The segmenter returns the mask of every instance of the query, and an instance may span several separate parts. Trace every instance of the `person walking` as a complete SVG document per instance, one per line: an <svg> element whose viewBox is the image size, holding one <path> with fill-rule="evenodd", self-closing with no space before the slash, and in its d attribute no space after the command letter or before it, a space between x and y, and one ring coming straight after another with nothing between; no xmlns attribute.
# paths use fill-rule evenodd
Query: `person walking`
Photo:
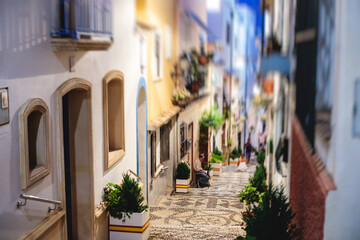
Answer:
<svg viewBox="0 0 360 240"><path fill-rule="evenodd" d="M249 137L246 144L245 144L244 148L246 152L245 151L246 156L245 154L246 158L246 164L249 164L252 150L253 150L253 148L250 142L251 141L250 137Z"/></svg>
<svg viewBox="0 0 360 240"><path fill-rule="evenodd" d="M208 182L208 181L210 177L206 171L202 168L202 163L203 163L205 159L205 155L204 154L200 154L198 159L195 160L194 167L197 177L201 178L200 179L199 181L200 187L210 186L210 184Z"/></svg>

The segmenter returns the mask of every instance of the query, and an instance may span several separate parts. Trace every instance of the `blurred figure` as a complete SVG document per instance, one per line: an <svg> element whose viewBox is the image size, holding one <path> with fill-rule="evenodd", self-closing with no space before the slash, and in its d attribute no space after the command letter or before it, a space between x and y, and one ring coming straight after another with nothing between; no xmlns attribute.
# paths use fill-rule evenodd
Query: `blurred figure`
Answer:
<svg viewBox="0 0 360 240"><path fill-rule="evenodd" d="M246 164L249 164L252 150L253 150L253 148L250 142L251 141L250 137L249 137L246 144L245 144L244 148L246 156Z"/></svg>

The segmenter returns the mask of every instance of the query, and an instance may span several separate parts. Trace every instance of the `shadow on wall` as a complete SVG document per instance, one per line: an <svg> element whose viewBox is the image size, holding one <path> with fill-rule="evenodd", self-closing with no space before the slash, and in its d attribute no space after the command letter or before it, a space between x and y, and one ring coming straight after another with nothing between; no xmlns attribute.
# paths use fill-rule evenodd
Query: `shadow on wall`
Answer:
<svg viewBox="0 0 360 240"><path fill-rule="evenodd" d="M51 48L50 41L50 37L55 10L56 1L42 0L34 0L30 1L24 0L2 0L0 3L0 71L2 74L0 78L11 79L26 77L30 77L49 74L59 73L68 71L68 61L67 57L70 53L65 54L54 54ZM82 53L72 53L78 59L86 53Z"/></svg>

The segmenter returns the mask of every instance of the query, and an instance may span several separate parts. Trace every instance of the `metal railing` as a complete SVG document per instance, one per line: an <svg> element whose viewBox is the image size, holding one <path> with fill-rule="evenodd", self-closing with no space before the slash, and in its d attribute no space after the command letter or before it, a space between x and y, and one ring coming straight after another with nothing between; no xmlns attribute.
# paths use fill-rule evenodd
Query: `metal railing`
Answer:
<svg viewBox="0 0 360 240"><path fill-rule="evenodd" d="M55 206L54 208L50 208L49 206L48 211L50 212L52 210L56 210L58 205L59 207L62 203L61 201L44 198L36 196L24 194L20 194L20 196L19 197L25 200L24 202L20 201L17 202L17 207L25 206L27 202L27 200L29 200L41 202L48 203L56 205Z"/></svg>
<svg viewBox="0 0 360 240"><path fill-rule="evenodd" d="M106 36L112 38L112 0L57 0L57 5L53 8L54 14L54 28L52 34L53 37L61 37L78 39L84 36Z"/></svg>

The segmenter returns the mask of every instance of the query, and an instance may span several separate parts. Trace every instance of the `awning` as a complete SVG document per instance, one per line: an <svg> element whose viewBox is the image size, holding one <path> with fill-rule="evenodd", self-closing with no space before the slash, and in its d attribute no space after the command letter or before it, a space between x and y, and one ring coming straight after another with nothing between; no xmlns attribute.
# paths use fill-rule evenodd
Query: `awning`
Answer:
<svg viewBox="0 0 360 240"><path fill-rule="evenodd" d="M154 130L157 128L158 128L165 124L174 116L178 113L180 112L181 108L178 106L174 106L170 108L161 113L160 115L153 119L149 121L148 126L149 131Z"/></svg>
<svg viewBox="0 0 360 240"><path fill-rule="evenodd" d="M260 68L260 75L265 75L270 72L275 72L275 71L279 72L284 75L289 75L290 71L290 65L289 56L284 56L280 54L269 54L271 55L261 57Z"/></svg>
<svg viewBox="0 0 360 240"><path fill-rule="evenodd" d="M189 10L186 9L184 10L187 15L188 16L195 21L195 23L199 25L209 36L215 39L216 39L216 37L207 26L206 24L202 22L202 21L196 14Z"/></svg>

